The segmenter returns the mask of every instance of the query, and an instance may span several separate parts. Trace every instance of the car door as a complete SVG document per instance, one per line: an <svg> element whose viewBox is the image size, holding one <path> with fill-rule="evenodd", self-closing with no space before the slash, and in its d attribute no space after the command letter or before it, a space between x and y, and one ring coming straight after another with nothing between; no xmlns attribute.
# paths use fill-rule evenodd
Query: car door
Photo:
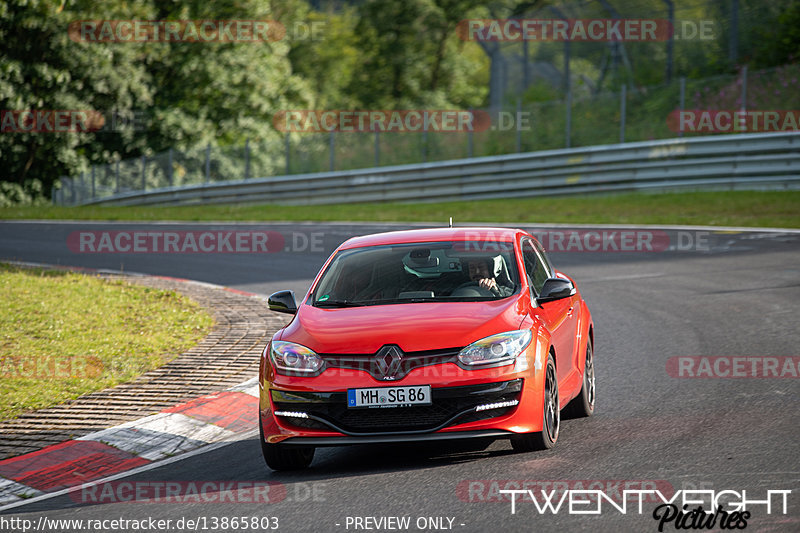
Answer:
<svg viewBox="0 0 800 533"><path fill-rule="evenodd" d="M556 353L557 376L560 385L573 377L577 371L575 364L575 339L577 328L577 295L567 298L539 304L531 311L539 316L550 333ZM522 251L525 270L532 293L532 303L539 294L546 279L556 276L545 255L538 253L534 241L525 238L522 243Z"/></svg>

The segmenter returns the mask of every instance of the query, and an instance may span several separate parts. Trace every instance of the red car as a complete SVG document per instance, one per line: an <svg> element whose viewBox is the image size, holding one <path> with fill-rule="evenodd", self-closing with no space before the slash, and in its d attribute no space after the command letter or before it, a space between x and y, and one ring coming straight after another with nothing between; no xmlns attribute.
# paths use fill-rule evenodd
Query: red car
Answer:
<svg viewBox="0 0 800 533"><path fill-rule="evenodd" d="M291 291L275 292L269 299L269 308L295 315L291 322L276 333L264 351L260 363L260 426L262 450L268 467L277 470L304 468L311 464L316 446L474 438L509 438L516 451L552 448L558 438L562 408L575 417L592 415L595 404L595 380L593 366L593 323L588 307L570 278L553 269L540 243L525 231L502 228L446 228L391 232L352 238L341 245L326 262L299 307Z"/></svg>

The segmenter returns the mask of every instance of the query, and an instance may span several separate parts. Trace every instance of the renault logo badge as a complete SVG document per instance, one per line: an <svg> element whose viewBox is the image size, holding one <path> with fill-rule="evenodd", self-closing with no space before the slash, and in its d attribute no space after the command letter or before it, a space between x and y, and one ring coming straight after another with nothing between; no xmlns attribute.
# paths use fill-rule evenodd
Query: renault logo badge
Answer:
<svg viewBox="0 0 800 533"><path fill-rule="evenodd" d="M403 358L403 352L395 345L384 345L377 353L375 357L375 363L379 376L385 380L394 380L396 375L400 368Z"/></svg>

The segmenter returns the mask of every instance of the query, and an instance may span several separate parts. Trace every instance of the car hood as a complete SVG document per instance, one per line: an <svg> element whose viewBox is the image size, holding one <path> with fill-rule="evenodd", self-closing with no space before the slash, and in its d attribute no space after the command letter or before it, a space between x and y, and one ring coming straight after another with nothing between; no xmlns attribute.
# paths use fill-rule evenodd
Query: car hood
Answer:
<svg viewBox="0 0 800 533"><path fill-rule="evenodd" d="M516 295L502 300L483 302L435 302L394 304L349 308L317 308L310 305L301 305L297 316L280 334L280 340L295 342L306 346L319 353L372 354L385 344L396 344L405 352L461 347L492 334L517 329L525 315L520 296Z"/></svg>

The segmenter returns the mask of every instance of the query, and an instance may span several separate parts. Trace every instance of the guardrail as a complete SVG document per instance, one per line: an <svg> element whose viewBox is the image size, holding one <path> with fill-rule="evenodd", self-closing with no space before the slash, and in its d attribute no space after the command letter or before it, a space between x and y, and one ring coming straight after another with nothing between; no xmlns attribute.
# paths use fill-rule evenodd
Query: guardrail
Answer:
<svg viewBox="0 0 800 533"><path fill-rule="evenodd" d="M689 189L715 190L720 189L800 189L800 133L737 134L595 146L387 167L309 174L301 174L125 193L83 203L83 205L169 205L253 202L298 205L368 202L419 202L652 190Z"/></svg>

